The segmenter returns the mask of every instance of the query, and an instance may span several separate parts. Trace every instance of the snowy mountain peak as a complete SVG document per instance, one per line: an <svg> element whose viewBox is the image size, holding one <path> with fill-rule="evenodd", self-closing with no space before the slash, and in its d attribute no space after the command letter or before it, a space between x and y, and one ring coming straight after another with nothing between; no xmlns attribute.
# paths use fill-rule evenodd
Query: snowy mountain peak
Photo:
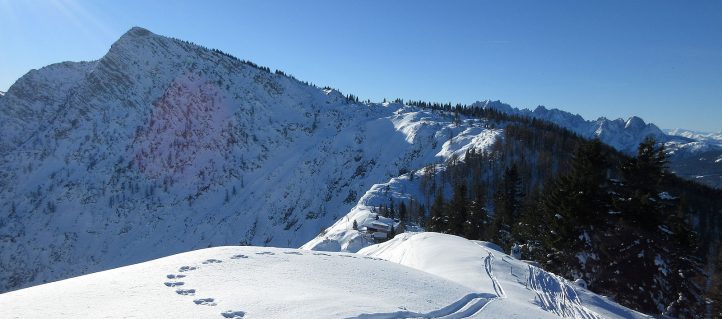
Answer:
<svg viewBox="0 0 722 319"><path fill-rule="evenodd" d="M409 171L440 162L483 144L480 135L493 142L500 133L481 119L466 119L458 124L451 115L407 106L356 103L334 90L323 90L214 50L154 34L142 28L133 28L120 38L100 61L56 64L30 72L15 83L0 101L0 173L0 292L132 263L193 249L238 243L259 245L300 246L349 211L372 186Z"/></svg>
<svg viewBox="0 0 722 319"><path fill-rule="evenodd" d="M126 37L138 37L153 36L157 36L150 31L142 27L136 26L134 26L122 36L121 37L121 38Z"/></svg>
<svg viewBox="0 0 722 319"><path fill-rule="evenodd" d="M504 103L499 100L484 100L476 102L471 105L475 107L480 107L486 109L493 109L504 113L511 114L516 114L519 110L512 107L508 104Z"/></svg>
<svg viewBox="0 0 722 319"><path fill-rule="evenodd" d="M642 119L636 116L631 116L625 123L625 129L641 130L645 128L646 124Z"/></svg>
<svg viewBox="0 0 722 319"><path fill-rule="evenodd" d="M121 54L117 51L133 51L138 49L145 45L148 45L148 41L171 41L171 39L160 36L153 33L146 29L139 27L133 27L112 44L108 53L105 58L112 57L117 54Z"/></svg>

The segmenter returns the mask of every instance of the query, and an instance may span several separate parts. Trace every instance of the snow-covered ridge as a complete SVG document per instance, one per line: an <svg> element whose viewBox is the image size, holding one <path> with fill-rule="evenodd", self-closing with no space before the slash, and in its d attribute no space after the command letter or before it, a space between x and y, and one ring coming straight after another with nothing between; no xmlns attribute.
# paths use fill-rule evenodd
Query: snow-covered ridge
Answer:
<svg viewBox="0 0 722 319"><path fill-rule="evenodd" d="M679 136L702 142L710 144L714 144L722 147L722 131L718 132L702 132L677 128L675 129L664 129L663 131L668 135Z"/></svg>
<svg viewBox="0 0 722 319"><path fill-rule="evenodd" d="M585 119L579 115L556 109L550 109L540 106L533 110L514 108L502 102L485 100L472 104L478 107L495 109L507 114L526 116L551 122L587 138L596 138L620 151L632 155L636 154L639 143L649 136L664 144L670 158L669 169L678 175L685 178L698 181L713 187L722 188L722 159L722 143L722 133L703 133L680 129L670 130L662 130L652 123L645 123L641 118L633 116L626 120L620 118L612 120L602 117L594 121Z"/></svg>
<svg viewBox="0 0 722 319"><path fill-rule="evenodd" d="M509 114L519 115L548 121L570 130L582 136L589 138L597 137L603 142L612 146L621 151L631 153L636 152L637 147L644 138L650 135L664 142L670 139L657 126L651 123L645 123L641 118L633 116L626 120L620 118L612 120L602 117L594 121L586 120L578 114L574 114L557 109L548 109L543 106L539 106L534 110L514 108L499 101L492 101L487 100L473 103L474 106L486 108L491 108Z"/></svg>
<svg viewBox="0 0 722 319"><path fill-rule="evenodd" d="M650 318L645 315L623 307L608 299L597 295L556 275L547 272L531 264L514 258L500 251L498 246L488 242L470 241L460 237L436 233L404 233L387 242L362 249L358 254L384 259L427 272L474 290L479 294L476 299L468 301L467 307L480 309L470 317L480 318Z"/></svg>
<svg viewBox="0 0 722 319"><path fill-rule="evenodd" d="M299 247L348 212L373 185L383 183L405 171L417 170L484 144L496 137L485 120L463 119L458 123L450 115L397 104L353 103L335 90L323 90L200 46L154 34L144 29L133 28L120 38L102 58L95 62L62 63L29 72L14 84L0 102L0 244L0 292L12 289L125 265L198 248L234 244L248 244Z"/></svg>
<svg viewBox="0 0 722 319"><path fill-rule="evenodd" d="M450 235L424 233L401 235L386 243L366 248L360 254L317 252L304 250L255 247L223 247L204 249L16 291L0 295L0 307L8 317L103 318L298 318L475 318L490 316L496 318L647 318L605 298L597 296L556 276L497 251L493 245L482 242L474 242Z"/></svg>

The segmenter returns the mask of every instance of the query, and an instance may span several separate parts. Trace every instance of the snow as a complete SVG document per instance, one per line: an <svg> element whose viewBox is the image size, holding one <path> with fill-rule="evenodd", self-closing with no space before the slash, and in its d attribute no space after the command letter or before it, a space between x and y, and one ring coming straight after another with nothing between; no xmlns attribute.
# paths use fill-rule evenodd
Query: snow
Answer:
<svg viewBox="0 0 722 319"><path fill-rule="evenodd" d="M683 178L700 182L716 188L722 188L722 178L718 178L722 161L722 132L708 133L680 129L670 130L662 130L652 123L645 123L640 117L632 116L626 120L620 119L612 120L602 117L595 120L586 120L578 114L574 114L557 109L550 109L540 106L533 110L514 108L499 101L486 101L475 102L472 106L495 109L500 112L544 120L558 125L587 138L598 138L603 142L629 155L636 155L639 143L643 141L646 137L651 136L664 145L666 151L669 156L669 167L672 172ZM710 157L710 164L704 159L698 159L701 153Z"/></svg>
<svg viewBox="0 0 722 319"><path fill-rule="evenodd" d="M655 266L658 266L658 269L666 275L669 273L669 270L666 263L659 254L656 254L654 262Z"/></svg>
<svg viewBox="0 0 722 319"><path fill-rule="evenodd" d="M648 318L561 278L500 252L496 245L435 233L404 233L387 242L362 249L358 254L261 247L231 246L203 249L7 293L0 295L1 318L8 318L346 318Z"/></svg>
<svg viewBox="0 0 722 319"><path fill-rule="evenodd" d="M352 254L324 253L290 249L230 246L204 249L25 289L0 295L0 317L6 318L224 318L236 313L238 317L253 318L351 318L366 314L399 312L405 309L426 313L441 309L472 293L470 289L424 272L374 258Z"/></svg>
<svg viewBox="0 0 722 319"><path fill-rule="evenodd" d="M621 119L611 120L602 117L594 121L590 120L586 120L578 114L573 114L557 109L548 109L543 106L539 106L534 110L514 108L498 101L480 101L473 104L476 106L495 109L508 114L514 114L548 121L570 130L586 138L598 138L603 142L621 151L631 154L636 153L637 147L644 138L651 135L662 141L666 141L670 139L656 125L649 123L645 123L641 118L633 116L625 120Z"/></svg>
<svg viewBox="0 0 722 319"><path fill-rule="evenodd" d="M316 250L329 250L329 247L340 247L340 251L355 252L364 247L374 243L373 239L359 231L353 229L352 224L355 219L361 230L361 225L366 225L375 219L377 215L374 211L375 207L389 203L390 198L397 202L415 200L421 203L428 203L429 200L419 186L417 181L425 175L439 174L446 168L443 164L429 166L433 171L420 170L392 178L388 182L373 185L360 199L347 215L337 221L313 239L302 246L303 249ZM453 156L463 161L466 152L471 149L483 151L489 148L501 135L501 130L483 129L484 123L468 121L465 129L455 128L455 137L443 144L442 151L436 155L447 159Z"/></svg>
<svg viewBox="0 0 722 319"><path fill-rule="evenodd" d="M671 195L667 192L662 192L658 194L658 197L663 200L673 200L677 198Z"/></svg>
<svg viewBox="0 0 722 319"><path fill-rule="evenodd" d="M96 62L63 63L32 71L16 82L0 101L0 143L0 246L0 292L131 264L198 248L228 245L301 246L357 207L362 210L373 199L358 200L380 183L387 183L404 171L414 171L493 143L502 134L485 120L465 118L395 103L352 103L336 90L324 90L252 66L222 54L186 42L157 35L135 27L114 43L108 53ZM357 243L343 242L343 248L351 252L365 246Z"/></svg>
<svg viewBox="0 0 722 319"><path fill-rule="evenodd" d="M718 132L707 132L697 131L678 128L674 129L664 129L665 133L669 135L679 136L695 140L717 145L722 147L722 131Z"/></svg>
<svg viewBox="0 0 722 319"><path fill-rule="evenodd" d="M387 242L367 247L357 253L384 259L427 272L472 289L482 297L472 303L480 310L472 317L509 318L647 318L649 317L625 308L609 300L526 262L514 259L500 251L498 246L487 242L471 241L456 236L434 233L404 233Z"/></svg>

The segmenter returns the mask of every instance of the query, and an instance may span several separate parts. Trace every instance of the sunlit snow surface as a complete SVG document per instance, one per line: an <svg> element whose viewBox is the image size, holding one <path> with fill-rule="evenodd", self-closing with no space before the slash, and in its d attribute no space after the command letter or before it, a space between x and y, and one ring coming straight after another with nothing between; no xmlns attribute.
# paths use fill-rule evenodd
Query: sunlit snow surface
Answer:
<svg viewBox="0 0 722 319"><path fill-rule="evenodd" d="M497 246L487 242L471 241L455 236L429 232L400 234L388 242L367 247L359 251L360 254L384 259L437 275L452 282L468 287L484 297L470 302L479 309L472 317L479 318L648 318L641 314L623 307L606 298L597 295L557 276L499 251Z"/></svg>
<svg viewBox="0 0 722 319"><path fill-rule="evenodd" d="M495 250L493 245L435 233L401 234L386 243L365 248L359 254L323 252L262 247L232 246L204 249L16 291L0 295L0 317L5 318L376 318L598 318L637 318L642 316L543 271Z"/></svg>

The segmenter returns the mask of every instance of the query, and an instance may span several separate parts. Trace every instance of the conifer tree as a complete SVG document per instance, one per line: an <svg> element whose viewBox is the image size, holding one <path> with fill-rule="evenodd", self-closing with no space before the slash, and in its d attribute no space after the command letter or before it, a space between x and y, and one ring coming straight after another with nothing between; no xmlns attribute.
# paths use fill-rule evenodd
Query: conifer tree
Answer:
<svg viewBox="0 0 722 319"><path fill-rule="evenodd" d="M396 210L395 210L393 198L390 198L389 201L389 205L388 216L386 217L393 218L391 219L396 218Z"/></svg>
<svg viewBox="0 0 722 319"><path fill-rule="evenodd" d="M443 232L446 228L446 224L444 214L444 201L443 196L440 191L436 193L434 200L430 208L431 218L429 222L429 230L436 232Z"/></svg>
<svg viewBox="0 0 722 319"><path fill-rule="evenodd" d="M447 233L458 235L464 235L464 225L467 221L468 213L467 214L468 206L466 196L466 183L460 183L456 185L451 201L447 207L449 217L449 221L447 227Z"/></svg>
<svg viewBox="0 0 722 319"><path fill-rule="evenodd" d="M401 221L405 221L407 217L407 209L405 204L404 201L400 201L402 202L399 205L399 218Z"/></svg>
<svg viewBox="0 0 722 319"><path fill-rule="evenodd" d="M519 210L521 199L523 196L517 166L515 164L505 170L503 178L494 199L494 217L488 234L498 243L504 247L510 245L511 235L511 228L514 222L519 216Z"/></svg>
<svg viewBox="0 0 722 319"><path fill-rule="evenodd" d="M540 234L545 246L552 250L557 256L570 264L576 253L588 249L590 237L587 232L596 227L601 229L604 216L608 211L609 201L606 190L608 184L606 176L607 164L601 150L601 143L598 139L580 145L573 158L570 171L556 180L542 197L541 205L543 222L549 230Z"/></svg>
<svg viewBox="0 0 722 319"><path fill-rule="evenodd" d="M484 238L484 226L486 222L487 216L485 207L484 190L482 186L478 184L474 192L474 199L469 205L467 219L464 225L464 237L470 239L475 240Z"/></svg>
<svg viewBox="0 0 722 319"><path fill-rule="evenodd" d="M631 221L641 226L646 229L654 229L661 221L661 217L659 213L662 209L659 206L656 197L658 193L659 185L665 175L666 157L663 145L656 145L655 139L650 136L645 139L639 146L637 156L628 160L622 164L621 170L625 185L621 192L623 192L628 200L620 201L616 203L617 208L625 213L630 217Z"/></svg>

